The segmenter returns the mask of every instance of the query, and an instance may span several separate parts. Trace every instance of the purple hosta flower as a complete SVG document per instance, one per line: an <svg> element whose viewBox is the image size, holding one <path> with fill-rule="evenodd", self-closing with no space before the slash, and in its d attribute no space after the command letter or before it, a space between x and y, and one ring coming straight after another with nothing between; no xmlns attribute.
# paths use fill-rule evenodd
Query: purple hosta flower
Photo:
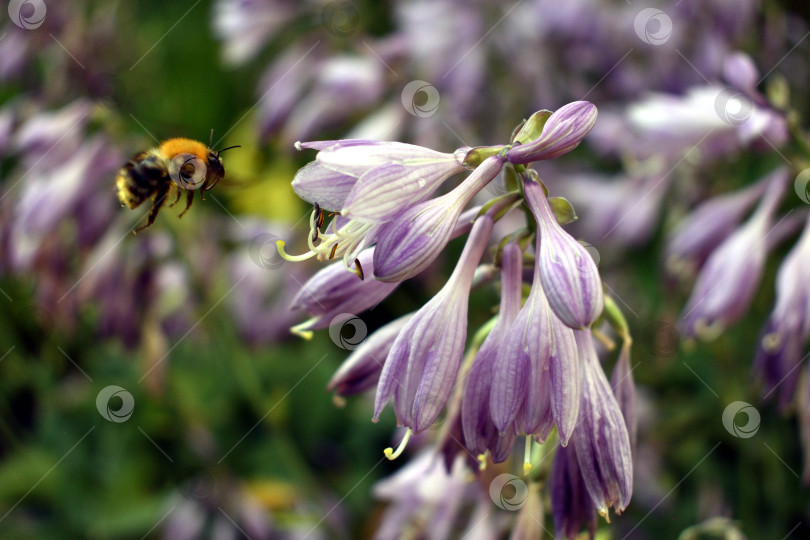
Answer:
<svg viewBox="0 0 810 540"><path fill-rule="evenodd" d="M308 337L312 331L328 327L336 316L345 313L359 314L377 305L399 286L399 282L384 282L373 279L359 279L351 273L345 271L343 262L337 262L320 270L305 283L290 303L290 309L307 312L312 318L294 327L292 332ZM473 220L479 211L479 206L464 212L451 233L451 238L455 238L470 231ZM373 262L375 246L360 253L355 263L366 272L372 274L375 269Z"/></svg>
<svg viewBox="0 0 810 540"><path fill-rule="evenodd" d="M371 55L365 56L354 54L334 54L323 59L318 65L307 93L299 97L284 127L282 141L292 141L298 138L307 138L335 126L371 109L383 97L385 90L386 68L378 59Z"/></svg>
<svg viewBox="0 0 810 540"><path fill-rule="evenodd" d="M236 538L240 535L257 540L265 540L287 538L287 530L273 522L271 514L267 510L267 504L262 498L263 487L261 480L246 484L237 479L223 475L195 477L183 490L171 495L166 502L165 517L160 522L160 537L169 540L194 540L212 535L218 538ZM292 487L276 482L269 486L279 499L278 503L290 507L295 502ZM318 540L318 532L311 531L313 540Z"/></svg>
<svg viewBox="0 0 810 540"><path fill-rule="evenodd" d="M723 65L723 76L725 80L736 88L744 92L751 99L759 105L765 105L766 101L764 97L756 88L760 79L760 75L751 57L744 53L738 52L732 54L727 57Z"/></svg>
<svg viewBox="0 0 810 540"><path fill-rule="evenodd" d="M392 476L382 480L374 486L373 491L375 497L389 502L380 524L374 535L375 540L393 540L402 538L403 531L412 531L415 538L428 538L440 540L451 538L458 519L465 508L473 499L475 484L471 484L468 479L469 472L461 458L457 458L449 474L436 458L433 450L426 450L416 456Z"/></svg>
<svg viewBox="0 0 810 540"><path fill-rule="evenodd" d="M582 386L579 418L573 437L578 462L587 490L598 513L607 519L609 507L615 507L617 513L623 511L629 503L632 494L633 478L632 452L627 429L622 413L599 362L590 330L575 330L575 336L581 366Z"/></svg>
<svg viewBox="0 0 810 540"><path fill-rule="evenodd" d="M329 327L335 317L344 313L358 314L377 305L398 287L399 283L387 283L372 279L359 279L356 275L345 271L343 263L335 263L320 270L302 286L290 304L290 309L307 312L312 318L294 327L292 332L305 336L310 336L312 331ZM356 263L365 272L372 272L374 268L373 264L374 248L369 248L358 255Z"/></svg>
<svg viewBox="0 0 810 540"><path fill-rule="evenodd" d="M320 63L319 50L313 43L304 42L287 46L268 66L261 78L257 90L259 100L257 106L258 128L260 139L265 140L271 137L275 139L309 85L312 78Z"/></svg>
<svg viewBox="0 0 810 540"><path fill-rule="evenodd" d="M714 197L704 202L683 219L676 230L669 236L667 247L667 268L677 275L691 274L701 266L712 251L736 229L741 219L759 199L769 185L769 179L765 178L755 184L733 192Z"/></svg>
<svg viewBox="0 0 810 540"><path fill-rule="evenodd" d="M563 323L572 328L582 328L590 326L602 312L604 302L600 277L595 262L586 249L567 233L559 225L541 186L535 182L527 181L524 186L525 199L538 224L539 245L537 254L540 272L540 281L547 294L550 306Z"/></svg>
<svg viewBox="0 0 810 540"><path fill-rule="evenodd" d="M70 162L81 153L79 149L84 143L83 134L89 120L93 105L83 100L77 100L55 111L40 111L28 117L14 130L10 146L21 158L22 177L35 179L39 176L64 169L66 162ZM116 158L120 167L121 154L110 152L108 157Z"/></svg>
<svg viewBox="0 0 810 540"><path fill-rule="evenodd" d="M106 228L114 216L110 211L116 207L111 199L102 198L104 202L97 202L100 185L108 180L120 164L123 155L100 135L82 142L79 146L73 147L64 160L58 163L51 161L52 157L47 149L43 150L32 138L25 138L33 144L22 154L22 161L31 165L23 165L17 176L3 196L13 195L16 199L12 229L10 233L11 265L18 270L24 270L30 267L40 246L65 231L59 225L70 219L76 221L80 235L77 239L81 245L86 246L91 238L99 236L97 231L87 231L84 221ZM56 154L60 154L62 143L58 142L49 147ZM92 214L81 213L92 204L98 212Z"/></svg>
<svg viewBox="0 0 810 540"><path fill-rule="evenodd" d="M645 100L632 105L627 112L629 123L639 142L642 155L646 152L659 153L665 149L673 156L680 156L683 150L699 144L709 149L713 154L722 155L730 153L763 139L778 147L787 140L787 127L785 119L773 110L755 104L743 94L715 85L690 88L684 96L665 94L652 94Z"/></svg>
<svg viewBox="0 0 810 540"><path fill-rule="evenodd" d="M804 357L807 340L810 335L810 292L807 287L810 282L810 221L808 221L799 240L783 261L778 273L776 281L777 298L775 306L763 329L754 364L754 373L765 382L764 395L769 398L777 390L779 406L784 410L790 405L799 377L799 367Z"/></svg>
<svg viewBox="0 0 810 540"><path fill-rule="evenodd" d="M256 0L219 0L214 6L213 26L216 36L224 41L223 50L223 56L226 63L237 65L241 64L251 59L269 39L274 32L293 17L296 13L295 5L276 1L271 2Z"/></svg>
<svg viewBox="0 0 810 540"><path fill-rule="evenodd" d="M552 427L552 422L556 423L562 445L567 444L576 424L579 406L579 380L577 354L572 331L557 318L549 304L540 276L541 264L539 256L535 263L534 277L530 294L500 346L492 370L492 386L489 403L493 422L501 434L509 430L534 436L544 442ZM538 244L543 242L538 236Z"/></svg>
<svg viewBox="0 0 810 540"><path fill-rule="evenodd" d="M582 524L586 524L591 538L594 536L597 524L596 511L582 477L577 459L576 446L573 440L568 447L558 447L555 454L552 469L550 482L551 502L556 534L559 539L574 540L578 535Z"/></svg>
<svg viewBox="0 0 810 540"><path fill-rule="evenodd" d="M426 268L438 255L446 245L463 209L475 195L499 173L503 165L502 157L495 156L486 159L457 187L445 195L414 205L398 216L396 220L381 227L376 238L377 243L374 258L374 275L379 281L402 281L414 276Z"/></svg>
<svg viewBox="0 0 810 540"><path fill-rule="evenodd" d="M613 393L618 403L628 431L632 453L635 454L635 450L637 435L637 425L636 392L634 380L632 373L633 369L630 364L631 352L631 345L627 340L622 346L611 376L610 382Z"/></svg>
<svg viewBox="0 0 810 540"><path fill-rule="evenodd" d="M350 211L349 217L386 221L395 217L401 208L430 195L445 180L454 174L464 170L462 163L468 149L462 147L452 155L405 143L356 139L344 140L297 143L295 148L319 150L315 160L300 170L293 179L292 186L301 198L330 211ZM398 192L393 202L379 198L385 187ZM387 176L393 165L408 176L404 179ZM384 212L376 213L375 203L384 205ZM419 179L424 180L418 188Z"/></svg>
<svg viewBox="0 0 810 540"><path fill-rule="evenodd" d="M339 211L324 233L316 232L324 215L314 211L312 222L313 232L309 237L310 256L318 255L322 258L342 256L348 268L362 249L371 244L380 225L395 219L412 205L426 198L446 179L464 169L462 162L467 150L461 149L454 154L445 154L417 146L394 142L355 140L300 143L296 147L319 150L315 161L302 168L295 176L292 186L300 197L316 205L322 210Z"/></svg>
<svg viewBox="0 0 810 540"><path fill-rule="evenodd" d="M578 146L581 141L592 129L596 121L597 111L594 105L585 101L577 101L566 105L557 110L547 119L540 136L536 139L513 147L507 153L507 159L514 164L524 164L540 160L556 158L569 152Z"/></svg>
<svg viewBox="0 0 810 540"><path fill-rule="evenodd" d="M339 396L348 396L364 392L377 384L386 359L394 342L403 328L414 314L408 314L393 321L378 329L360 344L341 365L332 377L327 388L336 392Z"/></svg>
<svg viewBox="0 0 810 540"><path fill-rule="evenodd" d="M771 230L772 217L780 202L786 186L787 171L779 170L771 176L768 186L768 191L756 211L743 226L730 236L710 255L698 276L691 295L681 317L684 330L687 335L711 339L738 319L745 313L758 285L763 269L768 249L767 236Z"/></svg>
<svg viewBox="0 0 810 540"><path fill-rule="evenodd" d="M493 461L497 463L505 460L512 451L516 434L511 430L500 436L492 420L490 409L490 394L493 382L494 366L498 353L504 346L506 337L521 307L522 295L522 250L517 243L510 243L503 247L501 282L501 297L499 314L496 323L477 352L466 380L461 407L461 418L465 444L468 449L476 455L484 454L488 449L491 453Z"/></svg>
<svg viewBox="0 0 810 540"><path fill-rule="evenodd" d="M634 171L633 175L610 176L601 174L566 175L558 182L550 185L564 187L567 198L576 209L581 218L569 225L574 236L597 240L603 245L620 248L644 245L655 232L661 213L661 204L676 176L666 173L669 166L660 161L646 163L643 171Z"/></svg>
<svg viewBox="0 0 810 540"><path fill-rule="evenodd" d="M430 426L439 415L448 399L456 379L466 340L468 297L475 269L487 245L493 224L492 218L485 214L476 220L454 271L443 288L424 306L420 309L401 331L388 355L378 387L373 421L377 421L384 406L393 397L398 424L404 425L414 432L418 432Z"/></svg>

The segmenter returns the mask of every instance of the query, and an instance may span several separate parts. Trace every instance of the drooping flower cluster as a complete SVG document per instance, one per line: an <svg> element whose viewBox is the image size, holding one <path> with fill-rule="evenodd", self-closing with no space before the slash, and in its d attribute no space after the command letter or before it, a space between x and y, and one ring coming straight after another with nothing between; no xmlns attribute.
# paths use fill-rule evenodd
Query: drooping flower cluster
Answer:
<svg viewBox="0 0 810 540"><path fill-rule="evenodd" d="M440 255L451 238L469 231L465 246L444 286L420 309L381 328L355 350L329 384L342 395L351 395L376 385L375 422L391 400L398 423L408 429L398 449L385 449L390 460L402 453L410 436L426 431L445 413L445 425L456 426L466 448L484 467L489 460L500 462L510 458L517 436L525 437L524 474L532 472L532 448L552 437L563 446L572 445L578 463L577 482L583 482L591 499L588 508L606 517L610 506L621 512L629 504L632 487L631 437L635 424L629 367L616 388L623 398L621 407L598 361L591 337L592 327L603 314L605 299L597 266L588 251L561 227L574 213L566 199L550 197L535 171L525 166L531 162L558 157L574 149L595 124L596 108L588 102L573 102L553 112L541 111L526 120L510 145L459 149L450 155L399 143L359 140L302 143L297 146L319 150L315 160L300 170L293 181L295 192L314 205L308 236L310 251L302 256L287 255L281 241L278 250L288 259L343 257L343 263L334 263L304 284L293 305L309 312L314 318L294 329L300 333L328 326L334 315L348 311L358 313L379 303L402 282L420 274ZM478 271L490 253L494 244L494 264L501 269L501 304L498 316L468 343L468 304ZM460 217L473 198L503 170L515 175L517 188ZM510 232L494 225L518 206L526 213L526 227ZM468 168L473 172L442 196L429 198L448 178ZM605 310L604 320L616 320L615 304L612 310ZM496 229L502 241L493 242ZM325 225L327 212L334 217Z"/></svg>

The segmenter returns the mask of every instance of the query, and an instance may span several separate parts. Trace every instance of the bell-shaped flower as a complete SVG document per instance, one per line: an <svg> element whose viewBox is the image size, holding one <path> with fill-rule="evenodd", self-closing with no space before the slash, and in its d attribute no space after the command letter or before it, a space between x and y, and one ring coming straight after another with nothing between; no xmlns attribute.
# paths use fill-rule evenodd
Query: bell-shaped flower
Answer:
<svg viewBox="0 0 810 540"><path fill-rule="evenodd" d="M629 342L625 342L622 347L612 373L610 382L613 393L618 403L627 428L632 452L635 454L635 450L637 434L637 425L636 392L634 379L632 373L633 369L630 364L631 347Z"/></svg>
<svg viewBox="0 0 810 540"><path fill-rule="evenodd" d="M374 540L396 540L404 538L404 532L413 533L413 538L447 539L457 537L463 524L470 520L470 531L482 530L486 533L493 528L484 517L491 509L492 501L485 496L487 507L479 504L478 491L470 489L469 470L462 459L456 459L448 472L437 459L435 451L431 447L416 455L392 475L377 482L373 489L374 497L386 502L386 506L374 535ZM476 510L475 517L470 517L470 509ZM463 537L471 540L474 536L470 534ZM493 534L483 538L494 538Z"/></svg>
<svg viewBox="0 0 810 540"><path fill-rule="evenodd" d="M504 347L505 339L521 307L522 295L522 249L517 243L509 243L503 249L502 258L500 310L495 324L477 352L466 379L461 408L461 418L465 444L468 450L477 456L489 450L495 463L504 461L512 451L516 434L511 430L500 436L490 414L490 394L493 377L493 369L498 352Z"/></svg>
<svg viewBox="0 0 810 540"><path fill-rule="evenodd" d="M551 308L563 323L572 328L584 328L590 326L602 312L604 302L601 281L595 262L586 249L565 231L559 225L541 186L534 182L526 181L524 187L525 200L538 223L539 244L538 257L541 283L546 292Z"/></svg>
<svg viewBox="0 0 810 540"><path fill-rule="evenodd" d="M289 260L301 260L315 256L321 259L341 257L346 267L362 272L354 263L361 251L374 243L381 224L393 220L415 204L429 197L438 186L451 175L464 170L462 162L467 149L458 149L455 154L445 154L421 147L402 143L354 139L350 140L297 143L295 147L319 150L315 160L299 170L291 184L299 196L315 205L310 221L311 232L308 237L310 252L297 256L286 255L280 245L282 255ZM320 230L328 210L337 214L327 226L324 232Z"/></svg>
<svg viewBox="0 0 810 540"><path fill-rule="evenodd" d="M563 324L554 314L550 306L540 278L540 261L538 257L535 263L534 278L529 296L518 314L497 354L492 371L492 389L490 395L490 407L493 421L500 432L506 432L513 423L517 432L535 436L542 441L547 437L554 423L556 423L562 444L567 444L576 424L580 401L579 394L580 380L576 348L572 330Z"/></svg>
<svg viewBox="0 0 810 540"><path fill-rule="evenodd" d="M632 452L628 433L622 412L599 362L590 330L574 330L581 365L582 389L578 424L573 435L578 464L587 490L599 514L607 518L609 508L614 506L618 514L626 508L632 495L633 479Z"/></svg>
<svg viewBox="0 0 810 540"><path fill-rule="evenodd" d="M376 234L376 248L374 258L374 274L377 279L384 281L402 281L416 275L426 268L438 255L446 245L463 209L475 195L499 173L503 165L503 159L497 155L487 159L480 165L457 187L445 195L412 206L394 221L384 224Z"/></svg>
<svg viewBox="0 0 810 540"><path fill-rule="evenodd" d="M335 263L320 270L302 286L292 301L289 309L305 311L310 314L312 318L292 328L293 333L308 337L312 331L329 327L335 317L344 313L359 314L376 305L388 296L400 284L395 282L389 283L371 279L358 279L357 275L346 271L342 263ZM374 247L361 252L355 263L364 273L373 271L373 259Z"/></svg>
<svg viewBox="0 0 810 540"><path fill-rule="evenodd" d="M386 359L393 344L402 329L413 314L408 314L393 321L378 329L360 344L341 365L332 377L327 387L342 396L348 396L360 393L371 388L377 384Z"/></svg>
<svg viewBox="0 0 810 540"><path fill-rule="evenodd" d="M810 220L800 238L782 263L777 275L776 284L776 303L761 334L754 364L754 372L765 384L763 391L764 397L769 398L778 390L778 405L784 410L789 406L793 398L800 374L799 368L805 355L805 345L810 334L810 271Z"/></svg>
<svg viewBox="0 0 810 540"><path fill-rule="evenodd" d="M475 270L486 247L493 227L493 218L485 214L478 218L475 222L454 271L442 289L410 319L400 333L391 349L382 372L377 390L374 417L376 421L385 405L393 396L395 412L399 423L416 433L430 426L440 414L449 397L456 380L466 341L468 298Z"/></svg>
<svg viewBox="0 0 810 540"><path fill-rule="evenodd" d="M325 210L345 213L344 209L350 210L350 217L363 217L375 221L382 220L434 191L448 176L465 170L461 162L466 153L466 149L460 149L454 154L445 154L423 147L397 142L351 139L297 143L295 148L319 150L315 160L298 171L292 182L293 189L301 198ZM382 203L384 210L379 212L371 206ZM374 217L367 217L376 212Z"/></svg>
<svg viewBox="0 0 810 540"><path fill-rule="evenodd" d="M596 511L583 480L577 460L575 444L572 440L568 447L558 447L555 454L550 479L551 505L557 539L575 540L578 536L582 523L586 524L592 539L596 529Z"/></svg>
<svg viewBox="0 0 810 540"><path fill-rule="evenodd" d="M702 265L711 252L735 230L744 216L763 194L769 183L767 178L745 188L709 199L700 205L683 219L677 228L668 239L666 264L669 270L677 275L690 274Z"/></svg>
<svg viewBox="0 0 810 540"><path fill-rule="evenodd" d="M540 135L537 139L512 147L506 154L507 160L514 164L525 164L536 161L555 158L565 154L577 147L581 141L591 130L596 122L597 114L597 109L592 103L585 101L576 101L563 106L548 117Z"/></svg>
<svg viewBox="0 0 810 540"><path fill-rule="evenodd" d="M336 262L320 270L301 286L290 304L290 309L303 311L311 315L310 319L292 328L292 332L309 338L311 331L328 327L336 316L344 313L359 314L375 306L385 299L400 284L396 282L383 282L373 279L363 279L365 272L374 273L373 258L375 246L362 252L355 261L355 267L360 269L361 280L353 273L347 272L342 262ZM457 222L451 233L451 240L469 232L473 221L480 211L480 207L476 206L464 212Z"/></svg>
<svg viewBox="0 0 810 540"><path fill-rule="evenodd" d="M786 185L787 172L782 170L771 177L766 195L755 212L746 223L725 240L710 256L698 276L694 288L681 317L684 332L691 337L697 336L711 340L745 313L755 292L763 271L768 249L767 235L770 231L773 215L782 199Z"/></svg>

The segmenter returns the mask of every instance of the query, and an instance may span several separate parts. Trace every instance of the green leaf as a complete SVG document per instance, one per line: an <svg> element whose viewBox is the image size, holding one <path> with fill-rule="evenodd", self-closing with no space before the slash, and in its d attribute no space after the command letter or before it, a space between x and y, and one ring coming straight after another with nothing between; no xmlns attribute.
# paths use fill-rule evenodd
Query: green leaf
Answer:
<svg viewBox="0 0 810 540"><path fill-rule="evenodd" d="M573 207L569 201L563 197L550 197L548 200L559 224L564 225L575 221L578 217Z"/></svg>

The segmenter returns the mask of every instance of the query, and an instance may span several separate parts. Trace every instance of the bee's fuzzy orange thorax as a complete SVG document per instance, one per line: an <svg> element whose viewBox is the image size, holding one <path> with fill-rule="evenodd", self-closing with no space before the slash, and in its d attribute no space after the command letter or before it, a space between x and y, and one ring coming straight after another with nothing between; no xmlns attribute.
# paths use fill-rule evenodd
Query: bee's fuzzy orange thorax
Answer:
<svg viewBox="0 0 810 540"><path fill-rule="evenodd" d="M193 154L205 161L208 156L208 149L205 144L195 140L184 138L173 138L165 141L160 145L159 150L160 154L170 159L181 153Z"/></svg>

